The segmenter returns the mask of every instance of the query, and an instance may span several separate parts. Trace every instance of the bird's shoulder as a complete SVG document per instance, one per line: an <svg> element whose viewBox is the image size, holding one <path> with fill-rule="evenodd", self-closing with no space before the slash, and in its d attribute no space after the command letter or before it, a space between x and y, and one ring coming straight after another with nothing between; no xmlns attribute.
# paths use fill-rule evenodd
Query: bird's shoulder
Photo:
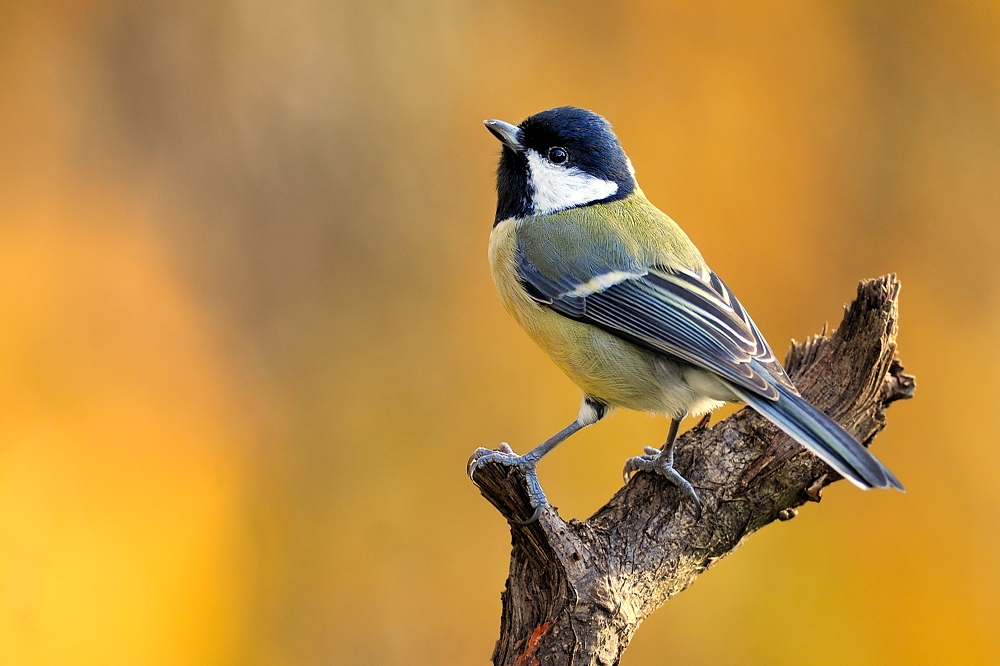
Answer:
<svg viewBox="0 0 1000 666"><path fill-rule="evenodd" d="M517 250L543 274L552 277L565 277L569 275L585 280L604 272L616 270L628 271L641 270L655 266L668 270L680 269L705 274L708 268L698 249L674 221L645 198L640 190L625 199L589 205L548 214L532 216L516 221Z"/></svg>

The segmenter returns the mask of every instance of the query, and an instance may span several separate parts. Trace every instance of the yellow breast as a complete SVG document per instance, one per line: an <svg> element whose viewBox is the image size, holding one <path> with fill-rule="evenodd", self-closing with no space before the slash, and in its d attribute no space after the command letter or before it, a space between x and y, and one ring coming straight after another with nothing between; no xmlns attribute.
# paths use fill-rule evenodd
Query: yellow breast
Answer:
<svg viewBox="0 0 1000 666"><path fill-rule="evenodd" d="M500 223L492 231L489 249L489 259L493 279L504 306L528 334L583 391L612 405L641 411L664 412L664 388L654 372L657 360L653 354L591 325L571 320L532 300L524 290L517 276L516 256L517 226L531 221L511 219Z"/></svg>

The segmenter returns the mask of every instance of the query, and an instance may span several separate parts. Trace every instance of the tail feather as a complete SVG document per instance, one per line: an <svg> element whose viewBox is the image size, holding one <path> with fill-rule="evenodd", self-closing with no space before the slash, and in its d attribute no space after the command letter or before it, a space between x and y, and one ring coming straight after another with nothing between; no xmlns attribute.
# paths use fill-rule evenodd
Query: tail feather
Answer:
<svg viewBox="0 0 1000 666"><path fill-rule="evenodd" d="M903 486L893 474L846 430L804 399L785 387L776 383L779 394L778 400L772 400L752 393L736 386L732 387L740 398L821 459L854 484L863 489L876 488L894 488L903 491Z"/></svg>

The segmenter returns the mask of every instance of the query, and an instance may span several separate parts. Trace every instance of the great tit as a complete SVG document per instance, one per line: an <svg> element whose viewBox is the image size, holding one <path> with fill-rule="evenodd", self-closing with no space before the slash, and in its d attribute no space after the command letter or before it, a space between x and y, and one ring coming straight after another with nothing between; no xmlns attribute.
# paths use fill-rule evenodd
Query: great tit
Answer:
<svg viewBox="0 0 1000 666"><path fill-rule="evenodd" d="M485 120L486 127L502 144L496 182L497 208L489 246L490 270L504 307L584 393L576 420L525 455L518 455L504 443L497 452L480 447L467 465L470 477L487 461L517 467L525 473L534 514L524 524L536 521L548 503L537 478L536 462L576 431L598 422L614 407L666 414L672 420L664 446L625 462L625 480L638 471L655 472L675 483L694 503L697 516L702 504L692 485L673 469L673 452L679 424L687 416L707 413L730 401L748 404L858 487L904 489L895 476L848 432L800 396L752 319L722 280L708 266L693 243L672 219L648 201L637 184L634 169L607 120L589 110L564 106L532 115L517 126L498 120Z"/></svg>

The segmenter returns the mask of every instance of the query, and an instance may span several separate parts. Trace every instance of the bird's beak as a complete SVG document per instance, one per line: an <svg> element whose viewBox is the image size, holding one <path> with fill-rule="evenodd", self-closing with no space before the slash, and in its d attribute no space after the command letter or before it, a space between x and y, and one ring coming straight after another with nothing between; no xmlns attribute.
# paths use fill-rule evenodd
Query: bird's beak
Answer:
<svg viewBox="0 0 1000 666"><path fill-rule="evenodd" d="M511 149L517 152L523 151L524 148L520 141L521 131L518 127L509 123L496 119L484 120L485 126L494 136Z"/></svg>

